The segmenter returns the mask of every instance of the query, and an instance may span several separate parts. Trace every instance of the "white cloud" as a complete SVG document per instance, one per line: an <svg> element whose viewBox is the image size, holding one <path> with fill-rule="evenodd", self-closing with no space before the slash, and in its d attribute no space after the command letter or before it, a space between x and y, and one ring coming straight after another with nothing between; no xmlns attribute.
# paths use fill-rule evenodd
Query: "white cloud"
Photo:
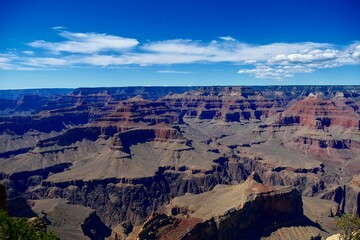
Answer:
<svg viewBox="0 0 360 240"><path fill-rule="evenodd" d="M138 41L136 39L126 38L104 34L94 33L75 33L67 31L62 31L58 34L69 41L55 42L49 42L42 40L37 40L30 43L29 44L30 47L45 49L53 52L57 52L80 53L91 54L104 51L121 51L129 49L138 45Z"/></svg>
<svg viewBox="0 0 360 240"><path fill-rule="evenodd" d="M273 79L280 80L286 78L291 78L296 73L309 73L313 72L313 69L305 67L300 65L288 66L273 66L261 65L257 65L255 68L251 69L241 69L237 72L240 73L244 73L249 74L257 78L264 79Z"/></svg>
<svg viewBox="0 0 360 240"><path fill-rule="evenodd" d="M279 55L277 50L277 54L268 54L266 59L259 60L253 63L245 62L248 64L253 65L253 69L244 68L239 70L238 73L243 74L249 74L257 78L272 79L276 79L278 80L291 77L295 74L300 73L310 73L322 68L333 68L348 64L354 64L355 60L351 56L357 51L351 50L350 46L346 47L344 51L340 48L337 49L333 46L329 44L305 43L303 44L290 44L293 46L285 45L282 46L286 46Z"/></svg>
<svg viewBox="0 0 360 240"><path fill-rule="evenodd" d="M360 64L360 41L346 46L338 46L327 43L301 42L297 43L274 43L259 45L254 45L241 42L229 36L224 36L209 42L205 42L188 39L178 39L150 42L141 45L136 39L97 33L78 33L66 31L60 26L53 28L65 41L51 42L43 40L37 40L27 44L31 47L46 50L38 51L27 50L18 55L5 56L0 54L0 68L22 70L27 68L32 69L60 68L65 66L74 67L102 67L111 68L129 65L147 66L152 65L196 64L224 63L241 66L237 73L244 74L249 74L257 78L276 79L282 79L291 77L299 73L310 73L322 68L334 68L338 66ZM163 70L158 73L179 73L182 71Z"/></svg>
<svg viewBox="0 0 360 240"><path fill-rule="evenodd" d="M328 61L336 59L339 55L340 51L339 50L329 49L323 50L319 49L315 49L310 51L306 50L301 53L292 53L287 55L283 54L276 55L270 59L270 61L277 62L282 62L301 63L306 63L322 61Z"/></svg>
<svg viewBox="0 0 360 240"><path fill-rule="evenodd" d="M219 37L219 39L226 41L236 41L236 39L230 36L222 36L224 37Z"/></svg>
<svg viewBox="0 0 360 240"><path fill-rule="evenodd" d="M360 42L356 42L346 47L346 49L341 53L339 58L338 61L343 64L359 64L360 62Z"/></svg>

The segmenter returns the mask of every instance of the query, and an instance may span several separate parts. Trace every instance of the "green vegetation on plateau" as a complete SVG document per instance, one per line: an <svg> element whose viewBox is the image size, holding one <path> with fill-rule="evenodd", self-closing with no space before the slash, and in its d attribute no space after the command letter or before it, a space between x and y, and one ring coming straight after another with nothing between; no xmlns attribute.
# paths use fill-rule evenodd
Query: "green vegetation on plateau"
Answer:
<svg viewBox="0 0 360 240"><path fill-rule="evenodd" d="M336 226L344 232L342 233L340 239L343 240L360 240L360 218L353 214L345 214L336 219Z"/></svg>
<svg viewBox="0 0 360 240"><path fill-rule="evenodd" d="M28 219L26 218L13 218L8 216L4 211L0 210L0 240L41 240L55 240L60 239L51 232L47 233L46 230L46 225L41 219L37 218Z"/></svg>

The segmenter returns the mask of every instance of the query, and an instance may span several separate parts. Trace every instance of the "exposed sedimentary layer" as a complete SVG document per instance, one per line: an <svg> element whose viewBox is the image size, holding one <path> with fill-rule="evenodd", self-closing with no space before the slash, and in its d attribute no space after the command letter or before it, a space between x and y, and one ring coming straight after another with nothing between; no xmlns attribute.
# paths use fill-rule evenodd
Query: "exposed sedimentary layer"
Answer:
<svg viewBox="0 0 360 240"><path fill-rule="evenodd" d="M235 186L244 182L254 170L268 187L289 186L304 196L316 200L309 206L316 206L315 201L330 201L335 204L339 212L349 212L360 214L359 198L360 152L360 89L356 86L307 86L279 87L127 88L78 89L61 92L26 92L26 96L12 92L0 93L0 179L6 185L10 207L30 200L43 201L60 198L69 203L89 207L94 210L104 224L115 232L122 232L126 235L144 223L152 213L173 200L187 193L200 194L213 190L219 184ZM275 229L268 237L274 239L279 236L288 238L300 235L307 236L317 230L313 225ZM329 219L320 214L324 225L329 229Z"/></svg>
<svg viewBox="0 0 360 240"><path fill-rule="evenodd" d="M302 201L299 192L288 187L271 187L264 185L258 175L255 173L248 177L245 183L231 186L221 185L216 186L212 191L196 195L192 194L187 194L183 196L172 199L168 205L164 206L160 213L154 213L140 228L137 239L258 239L280 227L289 226L301 226L306 219L303 215Z"/></svg>

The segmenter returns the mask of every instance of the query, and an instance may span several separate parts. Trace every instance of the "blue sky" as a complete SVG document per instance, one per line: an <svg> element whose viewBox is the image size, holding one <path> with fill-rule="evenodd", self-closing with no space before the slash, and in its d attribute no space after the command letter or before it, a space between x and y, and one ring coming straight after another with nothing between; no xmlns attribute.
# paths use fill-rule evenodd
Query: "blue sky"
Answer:
<svg viewBox="0 0 360 240"><path fill-rule="evenodd" d="M307 1L303 0L291 1L287 0L237 1L233 0L203 1L143 0L121 1L40 0L34 1L0 0L0 89L19 88L114 86L163 85L270 85L313 84L360 84L360 2L356 0L329 0Z"/></svg>

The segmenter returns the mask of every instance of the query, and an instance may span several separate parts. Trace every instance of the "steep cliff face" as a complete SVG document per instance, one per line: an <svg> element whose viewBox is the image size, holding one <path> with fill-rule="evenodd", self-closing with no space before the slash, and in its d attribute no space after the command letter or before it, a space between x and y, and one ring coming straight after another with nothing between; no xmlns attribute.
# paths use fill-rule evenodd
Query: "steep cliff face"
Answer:
<svg viewBox="0 0 360 240"><path fill-rule="evenodd" d="M360 206L359 202L360 196L360 186L359 181L360 175L355 175L348 184L345 184L341 186L336 186L331 189L327 192L320 195L321 198L324 199L331 200L337 203L339 206L340 211L343 212L352 213L357 215L360 216Z"/></svg>
<svg viewBox="0 0 360 240"><path fill-rule="evenodd" d="M154 177L142 178L121 178L123 179L114 178L87 180L81 180L81 177L76 180L61 181L54 175L42 182L42 186L26 191L26 197L30 199L55 198L64 198L73 204L79 204L92 207L106 224L111 226L115 226L121 222L129 220L132 225L137 225L143 222L149 214L174 197L190 193L198 194L211 190L218 184L230 184L236 182L242 182L246 179L252 171L257 171L262 176L263 180L266 184L277 185L291 185L298 190L311 196L317 195L326 187L327 181L326 177L323 177L321 172L315 173L296 173L290 170L283 170L280 172L274 172L271 168L267 168L257 161L248 159L238 159L237 162L224 162L219 165L214 165L213 170L195 170L183 167L178 168L177 170L173 167L160 168L156 173ZM225 160L220 159L216 162L220 163Z"/></svg>
<svg viewBox="0 0 360 240"><path fill-rule="evenodd" d="M7 196L5 186L2 184L0 184L0 210L7 211Z"/></svg>
<svg viewBox="0 0 360 240"><path fill-rule="evenodd" d="M279 228L285 226L289 226L297 224L303 220L302 200L300 194L295 190L288 188L280 188L270 187L262 184L259 176L255 174L250 176L245 183L232 186L227 186L219 185L209 192L196 195L188 194L184 196L172 199L170 203L163 208L163 213L154 213L143 225L138 234L138 239L258 239L267 232L261 229Z"/></svg>
<svg viewBox="0 0 360 240"><path fill-rule="evenodd" d="M140 97L135 97L121 102L117 105L112 113L96 120L96 123L101 126L117 126L116 124L120 123L123 125L128 124L141 123L150 125L161 124L159 123L168 124L177 124L179 120L179 115L170 108L163 102L159 101L155 101L145 100Z"/></svg>
<svg viewBox="0 0 360 240"><path fill-rule="evenodd" d="M248 88L240 87L227 87L221 88L212 87L208 88L200 88L189 92L185 94L171 94L162 99L167 105L183 113L185 117L194 118L201 120L209 120L213 119L222 120L228 122L240 122L254 120L260 120L261 117L266 117L281 111L286 104L286 100L279 98L272 98L270 99L263 97L261 93Z"/></svg>

